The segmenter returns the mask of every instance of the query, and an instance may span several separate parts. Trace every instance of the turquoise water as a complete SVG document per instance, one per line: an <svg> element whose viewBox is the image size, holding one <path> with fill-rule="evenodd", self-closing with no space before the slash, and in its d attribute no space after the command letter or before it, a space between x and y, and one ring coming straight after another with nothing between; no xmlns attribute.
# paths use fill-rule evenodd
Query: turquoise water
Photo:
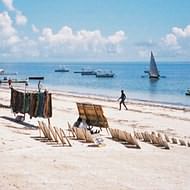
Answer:
<svg viewBox="0 0 190 190"><path fill-rule="evenodd" d="M60 63L0 63L0 68L2 68L8 72L18 72L17 78L24 79L30 76L44 76L46 79L42 82L43 86L49 89L57 89L67 91L78 92L88 94L92 94L108 96L116 98L120 95L120 90L124 89L129 99L147 100L150 101L168 103L182 105L190 105L190 96L185 96L186 89L190 87L190 63L185 63L181 62L175 63L165 63L163 62L157 65L161 75L167 78L161 78L156 81L151 81L148 77L143 78L140 76L144 75L144 71L148 68L149 64L144 62L138 63L116 63L105 63L64 63L65 66L71 70L67 73L58 73L53 71L59 67ZM81 76L81 74L72 73L75 71L81 70L81 68L102 69L112 70L116 76L113 78L97 78L94 76ZM30 80L29 84L37 86L37 82L31 81Z"/></svg>

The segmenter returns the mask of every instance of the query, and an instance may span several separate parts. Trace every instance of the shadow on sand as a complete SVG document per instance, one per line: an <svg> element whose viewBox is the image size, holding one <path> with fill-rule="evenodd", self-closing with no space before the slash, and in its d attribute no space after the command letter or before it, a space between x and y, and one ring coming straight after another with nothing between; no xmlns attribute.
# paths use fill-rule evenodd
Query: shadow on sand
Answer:
<svg viewBox="0 0 190 190"><path fill-rule="evenodd" d="M31 130L35 130L38 129L37 126L33 125L23 121L18 121L14 118L9 117L5 116L0 116L0 118L11 121L12 122L22 125L26 128L25 129ZM20 129L19 127L11 126L7 126L10 127Z"/></svg>

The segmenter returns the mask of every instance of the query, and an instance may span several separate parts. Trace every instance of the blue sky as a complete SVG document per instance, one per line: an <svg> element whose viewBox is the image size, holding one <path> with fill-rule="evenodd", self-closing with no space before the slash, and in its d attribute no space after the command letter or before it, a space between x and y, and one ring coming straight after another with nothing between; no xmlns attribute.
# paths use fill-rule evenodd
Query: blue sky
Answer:
<svg viewBox="0 0 190 190"><path fill-rule="evenodd" d="M150 51L153 51L158 60L167 61L190 60L190 0L109 0L105 1L101 0L0 0L0 60L5 61L83 61L143 61L149 59Z"/></svg>

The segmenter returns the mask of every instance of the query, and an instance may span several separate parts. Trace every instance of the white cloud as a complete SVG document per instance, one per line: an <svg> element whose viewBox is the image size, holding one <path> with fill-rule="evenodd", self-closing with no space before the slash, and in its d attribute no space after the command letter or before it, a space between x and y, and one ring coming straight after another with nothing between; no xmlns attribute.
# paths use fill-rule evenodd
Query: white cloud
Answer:
<svg viewBox="0 0 190 190"><path fill-rule="evenodd" d="M172 29L172 33L178 37L184 37L182 38L190 37L190 25L187 25L184 29L176 27L173 27Z"/></svg>
<svg viewBox="0 0 190 190"><path fill-rule="evenodd" d="M13 26L13 22L7 12L5 12L0 14L0 33L1 31L0 40L3 42L0 46L0 55L2 56L6 54L7 56L20 57L24 56L25 57L56 57L54 58L63 57L69 57L73 58L78 57L82 58L89 57L93 57L104 56L110 54L116 54L121 52L121 46L122 42L126 39L125 33L122 31L115 32L113 35L105 36L102 35L101 31L97 30L91 31L85 30L73 31L73 29L67 26L62 27L59 31L55 32L50 28L45 28L41 31L34 25L32 25L32 30L38 34L36 39L32 39L26 36L20 36L16 29Z"/></svg>
<svg viewBox="0 0 190 190"><path fill-rule="evenodd" d="M17 46L21 41L21 40L18 35L16 30L13 26L13 22L12 22L11 18L7 12L3 12L1 13L0 14L0 42L1 40L0 47L0 55L3 57L11 56L11 54L10 52L12 48Z"/></svg>
<svg viewBox="0 0 190 190"><path fill-rule="evenodd" d="M12 25L12 21L10 17L7 12L4 12L0 13L0 33L1 33L0 37L8 36L6 37L8 37L16 33L16 31Z"/></svg>
<svg viewBox="0 0 190 190"><path fill-rule="evenodd" d="M125 32L121 30L116 32L111 35L104 36L100 30L95 30L91 31L84 29L78 31L74 31L71 27L63 26L60 30L55 32L52 28L48 27L41 30L38 29L35 24L31 24L31 28L34 33L36 33L35 38L25 36L23 37L24 32L18 26L22 25L26 25L28 21L27 17L19 10L15 8L13 4L13 0L2 0L7 9L8 10L0 13L0 56L6 56L20 57L24 56L55 57L65 57L63 56L72 57L99 57L97 56L103 57L106 55L110 56L110 53L116 55L122 51L122 44L126 37ZM12 11L10 15L8 11Z"/></svg>
<svg viewBox="0 0 190 190"><path fill-rule="evenodd" d="M55 46L58 50L61 46L61 49L65 49L69 50L73 52L76 51L76 52L81 51L95 53L118 53L120 50L119 45L126 39L125 34L123 31L119 31L114 34L107 37L104 37L99 30L92 31L82 30L74 32L71 27L65 26L64 26L56 33L55 34L51 28L44 28L39 38L40 42L48 44L50 47L54 47L54 52L55 50Z"/></svg>
<svg viewBox="0 0 190 190"><path fill-rule="evenodd" d="M138 52L138 56L144 58L149 57L150 51L156 52L158 56L164 60L168 59L175 59L177 58L183 60L189 60L190 58L190 53L189 55L190 49L190 25L188 25L183 28L177 27L172 27L170 32L165 35L166 36L161 37L159 41L155 42L151 41L147 41L135 43L136 52Z"/></svg>
<svg viewBox="0 0 190 190"><path fill-rule="evenodd" d="M20 11L17 11L16 16L16 24L19 25L25 25L27 22L27 17L23 15Z"/></svg>
<svg viewBox="0 0 190 190"><path fill-rule="evenodd" d="M32 30L34 33L38 33L39 31L39 30L33 23L32 26Z"/></svg>
<svg viewBox="0 0 190 190"><path fill-rule="evenodd" d="M55 34L53 32L51 28L44 28L42 31L42 36L39 37L40 41L43 41L48 43L52 45L61 44L67 42L68 42L74 38L74 36L72 32L72 29L66 26L64 27L59 31Z"/></svg>
<svg viewBox="0 0 190 190"><path fill-rule="evenodd" d="M19 25L24 25L26 24L28 19L27 18L25 15L22 15L24 14L13 6L13 0L2 0L3 4L5 5L9 12L10 11L14 11L16 14L15 21L16 19L16 24Z"/></svg>
<svg viewBox="0 0 190 190"><path fill-rule="evenodd" d="M183 29L184 28L174 27L172 28L171 33L167 34L163 39L162 37L162 41L166 44L165 45L173 47L178 47L176 46L184 47L182 46L186 43L189 43L190 41L190 25L188 25Z"/></svg>
<svg viewBox="0 0 190 190"><path fill-rule="evenodd" d="M117 32L113 35L108 37L108 39L111 43L116 44L120 43L121 42L125 39L125 33L123 31L119 31Z"/></svg>
<svg viewBox="0 0 190 190"><path fill-rule="evenodd" d="M178 45L177 41L177 37L173 34L168 34L163 38L163 42L168 46L177 46Z"/></svg>
<svg viewBox="0 0 190 190"><path fill-rule="evenodd" d="M14 56L16 55L13 50L15 49L19 49L17 48L24 45L21 44L27 44L27 40L23 40L25 39L21 37L20 38L18 32L14 26L13 20L12 19L7 11L3 11L5 12L0 12L0 42L1 40L0 47L0 55L3 57L10 57L14 55ZM26 45L24 51L22 50L24 49L19 48L20 50L20 54L24 54L24 53L26 50L28 45ZM21 21L20 22L21 24Z"/></svg>
<svg viewBox="0 0 190 190"><path fill-rule="evenodd" d="M190 57L190 53L189 55L190 49L190 25L188 25L183 28L178 27L174 27L172 28L170 33L166 34L165 37L161 38L161 41L159 45L160 53L165 57L177 57L183 59L189 59Z"/></svg>
<svg viewBox="0 0 190 190"><path fill-rule="evenodd" d="M3 4L6 6L8 10L12 11L16 10L15 9L13 5L13 1L11 0L2 0Z"/></svg>
<svg viewBox="0 0 190 190"><path fill-rule="evenodd" d="M20 42L20 38L18 36L14 35L12 36L10 36L7 40L7 44L9 45L13 45L19 42Z"/></svg>
<svg viewBox="0 0 190 190"><path fill-rule="evenodd" d="M190 57L189 55L190 49L190 25L188 25L183 29L184 28L174 27L171 29L171 33L167 34L163 39L162 37L162 48L167 52L171 51L169 52L175 56L177 55L179 56Z"/></svg>
<svg viewBox="0 0 190 190"><path fill-rule="evenodd" d="M10 47L11 45L15 44L20 41L20 38L18 37L16 29L13 26L12 21L10 17L7 12L4 12L0 13L0 39L1 41L0 48Z"/></svg>
<svg viewBox="0 0 190 190"><path fill-rule="evenodd" d="M11 57L21 58L26 57L24 58L30 57L28 58L34 57L38 57L40 56L40 52L38 48L38 44L34 41L27 38L29 37L22 37L24 38L15 45L11 46L10 50L9 51L9 55L13 56Z"/></svg>

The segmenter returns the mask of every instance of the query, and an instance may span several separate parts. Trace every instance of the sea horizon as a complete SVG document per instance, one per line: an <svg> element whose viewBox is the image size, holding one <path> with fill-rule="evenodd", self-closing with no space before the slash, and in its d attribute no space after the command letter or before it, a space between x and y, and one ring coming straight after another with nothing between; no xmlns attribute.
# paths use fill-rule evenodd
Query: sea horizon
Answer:
<svg viewBox="0 0 190 190"><path fill-rule="evenodd" d="M118 62L94 63L90 62L80 63L75 63L71 62L62 64L70 69L70 71L66 73L57 73L53 71L60 66L60 63L54 62L45 63L41 64L37 63L32 63L26 64L26 62L21 63L0 63L0 68L4 69L7 72L16 72L18 73L16 77L19 79L26 79L31 76L41 76L45 77L45 80L41 82L44 88L67 91L77 92L81 93L98 95L103 96L110 96L116 98L120 97L120 90L122 89L126 92L128 100L139 100L156 102L161 103L185 106L190 106L190 97L185 95L186 90L190 87L188 81L190 81L189 70L190 72L190 64L185 62L180 62L173 64L164 63L160 64L157 64L161 75L165 76L167 78L161 78L155 81L151 81L148 77L141 78L145 75L144 72L149 66L149 62L129 62L125 64ZM79 74L74 73L74 71L78 71L83 68L89 68L93 70L103 69L104 70L111 70L115 74L115 78L106 78L100 79L93 76L82 76ZM29 85L37 86L37 81L29 81Z"/></svg>
<svg viewBox="0 0 190 190"><path fill-rule="evenodd" d="M149 64L150 60L149 59L147 60L128 60L124 61L120 60L94 60L96 61L90 60L69 60L59 61L61 60L56 61L52 60L48 61L41 60L33 61L14 61L1 61L0 64L34 64L32 63L39 64L64 64L62 65L69 64L103 64L113 64L117 63L122 64L131 64L135 63L140 64ZM158 65L161 64L179 64L190 64L190 60L174 60L176 61L170 60L160 60L162 61L156 60L156 62Z"/></svg>

